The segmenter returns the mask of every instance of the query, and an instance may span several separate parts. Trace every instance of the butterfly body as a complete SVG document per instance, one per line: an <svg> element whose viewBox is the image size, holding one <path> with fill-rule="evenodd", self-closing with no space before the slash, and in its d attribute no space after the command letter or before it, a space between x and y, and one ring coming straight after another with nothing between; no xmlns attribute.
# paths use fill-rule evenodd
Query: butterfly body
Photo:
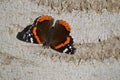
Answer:
<svg viewBox="0 0 120 80"><path fill-rule="evenodd" d="M39 44L43 44L44 47L50 47L55 50L62 53L74 54L75 50L74 46L73 45L73 40L71 36L69 35L70 33L70 27L68 23L66 21L62 20L58 20L55 22L53 18L50 16L41 16L37 18L32 25L29 25L22 31L17 34L17 38L20 40L27 42Z"/></svg>

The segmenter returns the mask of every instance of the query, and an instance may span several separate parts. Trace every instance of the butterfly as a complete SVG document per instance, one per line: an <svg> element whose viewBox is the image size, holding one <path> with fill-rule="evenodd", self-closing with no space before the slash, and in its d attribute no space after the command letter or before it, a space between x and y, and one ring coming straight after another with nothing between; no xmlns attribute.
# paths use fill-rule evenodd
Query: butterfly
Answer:
<svg viewBox="0 0 120 80"><path fill-rule="evenodd" d="M62 20L58 20L54 21L54 20L51 16L46 15L40 16L34 20L33 24L26 26L20 33L19 31L16 37L18 37L16 38L22 41L38 44L44 44L42 45L46 48L50 48L49 47L59 52L64 53L70 54L74 54L76 49L73 44L73 39L70 35L70 30L71 30L70 26L66 21Z"/></svg>

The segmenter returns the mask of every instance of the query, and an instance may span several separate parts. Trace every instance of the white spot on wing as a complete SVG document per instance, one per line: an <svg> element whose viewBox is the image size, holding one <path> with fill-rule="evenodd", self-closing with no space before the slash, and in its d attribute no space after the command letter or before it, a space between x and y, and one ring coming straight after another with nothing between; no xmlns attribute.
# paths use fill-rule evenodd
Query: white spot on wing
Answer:
<svg viewBox="0 0 120 80"><path fill-rule="evenodd" d="M30 38L31 43L33 43L33 38Z"/></svg>
<svg viewBox="0 0 120 80"><path fill-rule="evenodd" d="M68 51L67 47L63 52L64 52L64 53Z"/></svg>
<svg viewBox="0 0 120 80"><path fill-rule="evenodd" d="M31 36L31 34L28 35Z"/></svg>
<svg viewBox="0 0 120 80"><path fill-rule="evenodd" d="M73 47L69 46L70 49Z"/></svg>

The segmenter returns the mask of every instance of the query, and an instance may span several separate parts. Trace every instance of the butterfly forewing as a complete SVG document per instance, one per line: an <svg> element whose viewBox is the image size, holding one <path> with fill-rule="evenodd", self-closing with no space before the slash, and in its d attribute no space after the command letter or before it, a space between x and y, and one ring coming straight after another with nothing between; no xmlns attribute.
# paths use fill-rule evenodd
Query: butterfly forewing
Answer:
<svg viewBox="0 0 120 80"><path fill-rule="evenodd" d="M67 36L69 36L69 31L67 31L63 25L59 24L59 21L56 21L56 23L54 27L54 33L53 38L51 42L52 46L56 46L61 43L63 43L66 39Z"/></svg>
<svg viewBox="0 0 120 80"><path fill-rule="evenodd" d="M54 20L53 19L51 16L47 16L47 17L46 19L46 15L45 17L42 17L38 18L37 22L36 23L36 29L37 27L36 33L39 37L41 42L44 43L45 43L49 33L48 33L50 28L52 25ZM43 19L44 19L44 20L43 21Z"/></svg>
<svg viewBox="0 0 120 80"><path fill-rule="evenodd" d="M17 36L18 39L26 42L35 43L39 44L44 43L45 43L47 36L49 28L52 26L54 20L53 19L51 16L41 16L37 18L36 19L32 25L28 25L28 26L24 28L24 30L18 33Z"/></svg>
<svg viewBox="0 0 120 80"><path fill-rule="evenodd" d="M73 40L71 36L69 35L70 31L70 27L68 23L62 20L58 20L57 22L56 20L56 23L54 27L54 34L53 38L51 42L51 48L55 49L57 51L66 53L70 54L68 53L73 54L74 54L74 51L75 49L73 45Z"/></svg>

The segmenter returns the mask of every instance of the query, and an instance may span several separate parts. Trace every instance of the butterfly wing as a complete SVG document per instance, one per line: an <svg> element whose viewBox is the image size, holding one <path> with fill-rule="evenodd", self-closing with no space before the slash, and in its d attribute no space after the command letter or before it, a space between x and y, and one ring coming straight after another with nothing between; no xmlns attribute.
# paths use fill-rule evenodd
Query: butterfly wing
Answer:
<svg viewBox="0 0 120 80"><path fill-rule="evenodd" d="M48 33L49 29L52 25L54 20L53 19L51 16L41 16L37 18L36 19L32 25L28 25L26 28L25 27L23 31L19 32L18 31L17 37L18 39L26 42L34 43L38 44L43 43L43 45L46 41L46 40Z"/></svg>
<svg viewBox="0 0 120 80"><path fill-rule="evenodd" d="M32 25L28 25L26 28L25 27L23 31L19 32L18 31L17 38L20 40L27 42L39 44L45 44L45 46L49 46L49 44L51 48L57 51L66 53L70 54L74 54L75 50L74 46L73 45L73 38L69 35L70 31L70 27L68 23L62 20L60 20L56 21L55 25L54 27L50 27L53 25L53 21L54 21L52 17L50 16L41 16L37 18L36 19Z"/></svg>
<svg viewBox="0 0 120 80"><path fill-rule="evenodd" d="M20 32L18 32L17 37L16 35L17 39L18 39L22 41L33 43L36 43L37 45L38 42L34 36L32 31L34 26L32 25L28 25L28 26L24 28L25 29Z"/></svg>
<svg viewBox="0 0 120 80"><path fill-rule="evenodd" d="M51 48L55 50L64 53L62 52L70 54L74 54L75 50L74 46L73 45L73 38L69 35L70 31L70 27L68 23L66 21L62 20L57 20L54 28L54 33L51 43Z"/></svg>

